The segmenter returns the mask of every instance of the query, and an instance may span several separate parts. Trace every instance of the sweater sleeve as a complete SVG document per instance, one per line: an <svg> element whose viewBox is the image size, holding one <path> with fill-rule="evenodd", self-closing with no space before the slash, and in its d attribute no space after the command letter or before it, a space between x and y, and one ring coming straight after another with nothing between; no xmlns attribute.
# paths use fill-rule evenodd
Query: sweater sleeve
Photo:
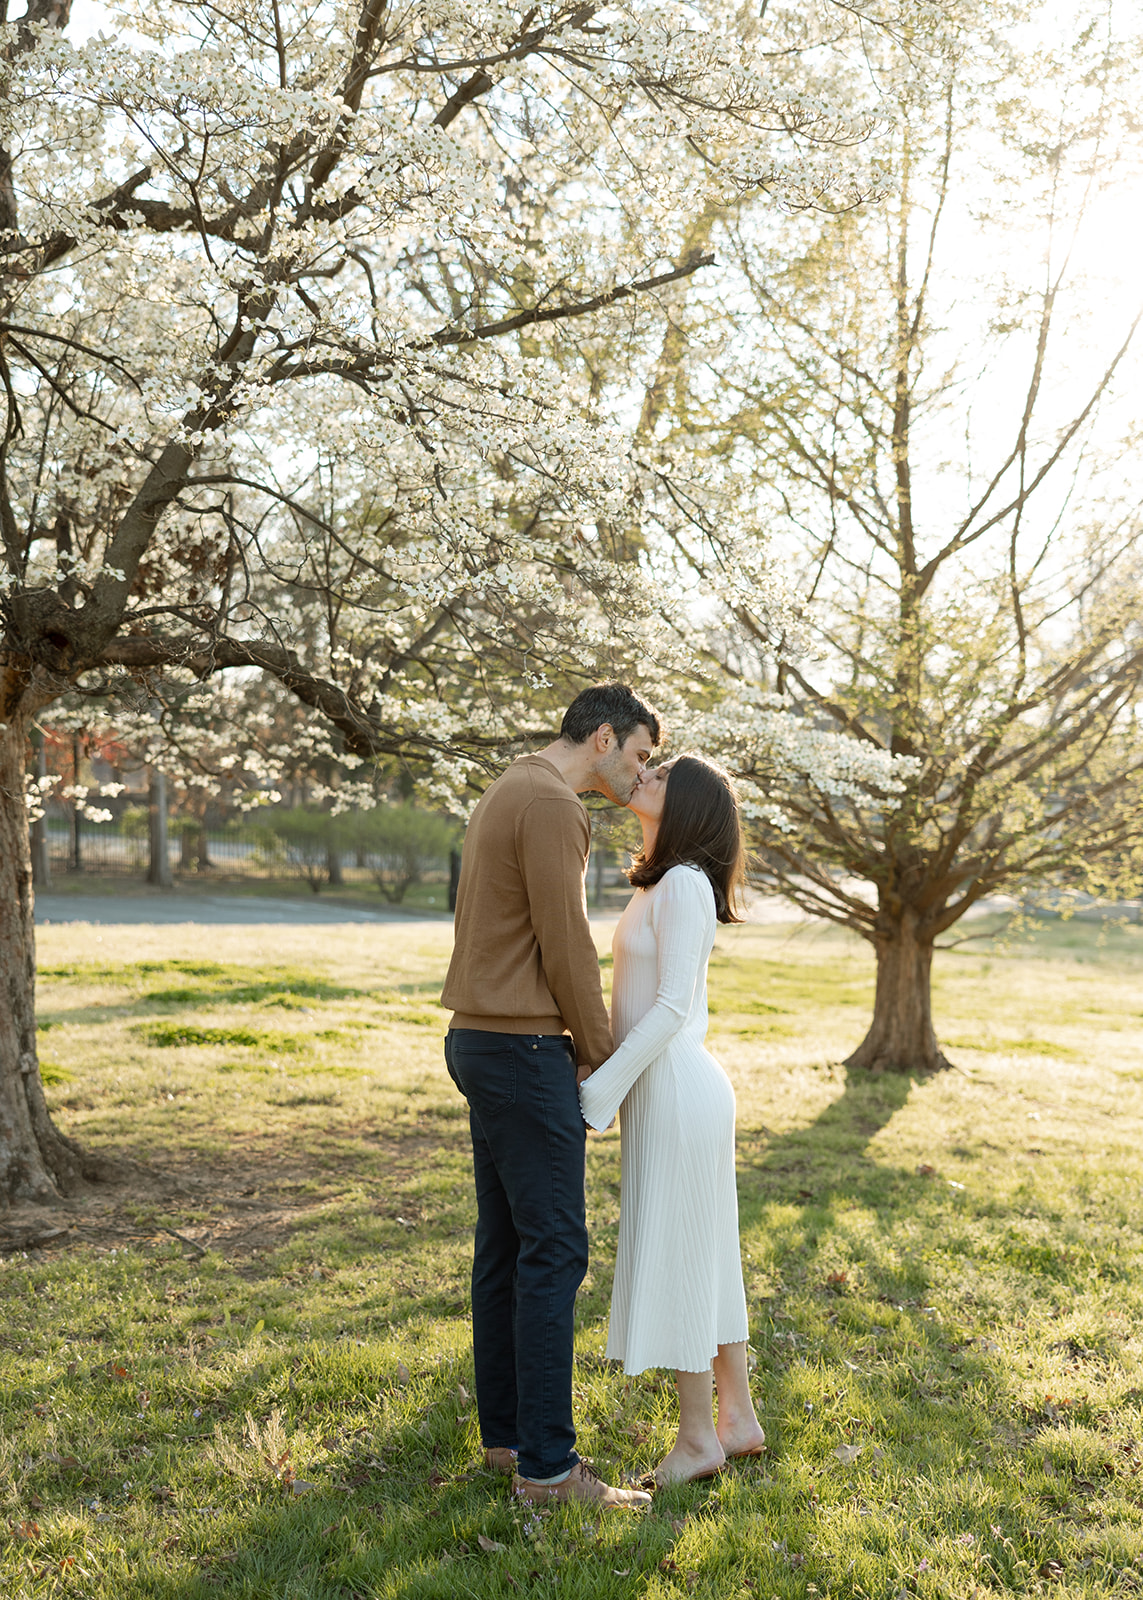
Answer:
<svg viewBox="0 0 1143 1600"><path fill-rule="evenodd" d="M517 849L545 980L563 1020L573 1036L578 1063L596 1067L613 1049L609 1018L603 999L598 959L587 916L583 877L590 845L590 824L579 801L539 797L524 809L517 827Z"/></svg>
<svg viewBox="0 0 1143 1600"><path fill-rule="evenodd" d="M656 888L650 917L657 947L657 985L655 1002L606 1062L579 1087L584 1118L592 1128L605 1129L612 1123L622 1102L642 1072L660 1055L673 1036L680 1031L690 1012L696 988L704 975L715 926L714 895L704 874L688 866L672 867Z"/></svg>

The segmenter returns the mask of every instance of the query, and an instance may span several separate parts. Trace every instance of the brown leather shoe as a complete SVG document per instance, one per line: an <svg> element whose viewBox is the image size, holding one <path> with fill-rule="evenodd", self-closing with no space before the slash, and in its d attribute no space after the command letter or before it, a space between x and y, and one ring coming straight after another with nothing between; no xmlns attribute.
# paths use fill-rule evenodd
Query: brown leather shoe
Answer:
<svg viewBox="0 0 1143 1600"><path fill-rule="evenodd" d="M484 1464L486 1469L503 1474L515 1474L517 1459L517 1451L509 1447L493 1447L484 1449Z"/></svg>
<svg viewBox="0 0 1143 1600"><path fill-rule="evenodd" d="M643 1507L651 1503L651 1495L643 1490L616 1488L603 1482L588 1462L580 1460L573 1468L568 1478L556 1484L537 1483L516 1475L513 1481L513 1494L530 1504L548 1504L575 1501L592 1503L602 1509Z"/></svg>

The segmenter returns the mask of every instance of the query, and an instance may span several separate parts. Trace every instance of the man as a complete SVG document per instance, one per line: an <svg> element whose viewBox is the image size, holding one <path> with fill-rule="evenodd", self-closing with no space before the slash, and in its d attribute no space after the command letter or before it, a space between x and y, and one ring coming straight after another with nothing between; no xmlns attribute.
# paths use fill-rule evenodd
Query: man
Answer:
<svg viewBox="0 0 1143 1600"><path fill-rule="evenodd" d="M584 1179L586 1129L578 1099L578 1083L613 1051L583 892L591 826L579 793L598 791L620 806L628 802L660 737L659 719L627 686L613 683L587 688L567 708L558 739L537 754L520 758L492 783L474 810L466 835L457 900L454 950L441 1001L453 1011L445 1049L449 1073L469 1103L478 1213L472 1281L473 1328L478 1412L487 1464L503 1471L517 1467L513 1492L532 1502L583 1500L605 1507L646 1505L648 1494L605 1485L576 1453L572 1409L575 1295L588 1266Z"/></svg>

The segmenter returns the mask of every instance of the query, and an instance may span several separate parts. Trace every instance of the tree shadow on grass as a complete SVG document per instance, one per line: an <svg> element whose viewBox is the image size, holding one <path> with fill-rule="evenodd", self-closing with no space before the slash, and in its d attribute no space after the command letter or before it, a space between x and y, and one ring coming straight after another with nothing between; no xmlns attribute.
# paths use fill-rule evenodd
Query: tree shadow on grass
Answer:
<svg viewBox="0 0 1143 1600"><path fill-rule="evenodd" d="M930 1169L907 1170L870 1157L867 1146L904 1107L918 1079L849 1070L843 1091L812 1124L777 1136L752 1128L739 1132L739 1200L742 1237L765 1229L780 1289L752 1306L755 1339L768 1353L758 1364L771 1420L778 1422L778 1450L818 1427L804 1398L798 1370L810 1356L836 1366L843 1388L861 1395L863 1414L879 1417L885 1439L924 1439L923 1459L938 1471L962 1470L970 1446L1012 1448L1022 1433L1008 1381L973 1334L943 1322L929 1300L934 1284L921 1250L902 1254L897 1243L902 1222L914 1217L920 1228L933 1228L933 1201L943 1180ZM853 1270L831 1273L816 1261L820 1250L855 1211L865 1213L861 1244L841 1238L841 1247L856 1257ZM799 1320L780 1309L787 1294L797 1300L809 1334L804 1340L777 1325ZM980 1396L988 1391L990 1410L981 1411Z"/></svg>

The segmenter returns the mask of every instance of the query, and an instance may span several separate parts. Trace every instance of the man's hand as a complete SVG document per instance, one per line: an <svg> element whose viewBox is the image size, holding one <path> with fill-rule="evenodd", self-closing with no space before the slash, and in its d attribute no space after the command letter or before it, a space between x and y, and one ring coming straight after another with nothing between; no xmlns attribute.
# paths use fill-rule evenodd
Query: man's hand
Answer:
<svg viewBox="0 0 1143 1600"><path fill-rule="evenodd" d="M592 1073L594 1069L585 1064L578 1064L576 1074L576 1083L577 1087L583 1083Z"/></svg>

